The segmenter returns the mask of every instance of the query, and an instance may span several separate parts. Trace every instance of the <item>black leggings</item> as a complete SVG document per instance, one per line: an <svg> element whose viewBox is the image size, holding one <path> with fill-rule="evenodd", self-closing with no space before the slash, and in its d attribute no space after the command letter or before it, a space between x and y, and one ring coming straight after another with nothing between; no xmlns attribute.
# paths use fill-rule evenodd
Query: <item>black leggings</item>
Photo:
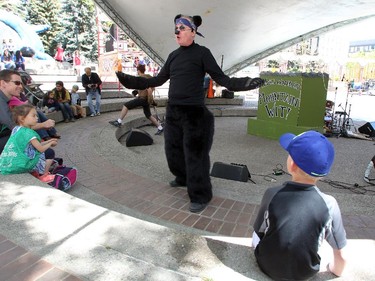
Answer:
<svg viewBox="0 0 375 281"><path fill-rule="evenodd" d="M208 203L212 198L212 187L210 179L210 160L209 153L213 142L214 128L214 118L212 113L204 106L184 106L168 105L166 112L166 122L164 134L165 140L165 152L169 168L173 175L175 175L177 181L182 183L186 182L189 196L191 202L200 203Z"/></svg>

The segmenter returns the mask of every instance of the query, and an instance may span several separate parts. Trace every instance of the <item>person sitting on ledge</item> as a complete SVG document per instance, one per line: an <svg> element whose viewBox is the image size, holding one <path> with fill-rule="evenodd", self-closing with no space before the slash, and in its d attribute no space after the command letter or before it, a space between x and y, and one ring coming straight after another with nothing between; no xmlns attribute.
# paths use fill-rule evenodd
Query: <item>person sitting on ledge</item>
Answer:
<svg viewBox="0 0 375 281"><path fill-rule="evenodd" d="M336 200L331 196L320 191L316 185L317 181L328 174L334 161L334 147L324 135L314 131L308 131L298 135L288 133L281 136L279 141L281 145L289 154L287 160L287 169L293 179L280 186L267 189L264 195L255 221L252 245L255 249L255 255L260 269L274 280L307 280L319 272L321 259L318 253L319 248L325 238L333 251L333 263L327 264L327 270L340 277L346 264L343 250L347 243L346 235L339 207Z"/></svg>

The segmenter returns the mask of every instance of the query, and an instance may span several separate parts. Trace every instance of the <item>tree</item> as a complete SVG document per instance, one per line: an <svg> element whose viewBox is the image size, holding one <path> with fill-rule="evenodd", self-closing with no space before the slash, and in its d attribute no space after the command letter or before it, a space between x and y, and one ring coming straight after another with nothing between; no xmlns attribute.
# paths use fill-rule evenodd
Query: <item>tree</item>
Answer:
<svg viewBox="0 0 375 281"><path fill-rule="evenodd" d="M9 12L13 12L14 11L14 7L10 2L9 0L0 0L0 9L2 9Z"/></svg>
<svg viewBox="0 0 375 281"><path fill-rule="evenodd" d="M26 0L0 0L0 9L2 9L8 12L11 12L16 15L22 18L23 19L25 19L26 12L25 5L24 6Z"/></svg>
<svg viewBox="0 0 375 281"><path fill-rule="evenodd" d="M92 0L66 0L62 8L63 13L62 20L64 28L57 38L59 42L63 44L67 53L72 53L76 50L79 50L81 54L92 61L97 61L97 26L95 21L96 15L95 10L95 6Z"/></svg>
<svg viewBox="0 0 375 281"><path fill-rule="evenodd" d="M41 40L46 52L52 56L54 55L56 46L55 39L57 35L60 31L62 29L61 24L59 17L61 9L59 1L49 0L25 0L25 5L27 13L26 18L26 22L33 25L45 25L48 29L40 34Z"/></svg>

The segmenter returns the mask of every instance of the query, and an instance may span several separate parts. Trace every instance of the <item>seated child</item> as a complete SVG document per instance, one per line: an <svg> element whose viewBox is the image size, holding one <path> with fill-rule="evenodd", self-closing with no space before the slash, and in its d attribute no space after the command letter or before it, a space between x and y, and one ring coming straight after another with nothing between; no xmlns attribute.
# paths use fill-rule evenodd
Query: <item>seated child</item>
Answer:
<svg viewBox="0 0 375 281"><path fill-rule="evenodd" d="M12 115L17 126L13 128L12 133L4 148L4 149L0 156L0 170L1 174L13 174L29 172L37 175L43 181L50 176L51 176L53 180L53 176L49 174L49 169L52 165L55 154L51 147L56 146L57 142L57 139L53 139L43 142L42 143L40 137L31 127L35 125L38 119L36 110L33 105L26 104L24 105L17 106L12 109Z"/></svg>
<svg viewBox="0 0 375 281"><path fill-rule="evenodd" d="M56 138L60 139L61 138L57 133L56 129L55 128L51 128L49 129L40 129L36 130L36 131L43 140L48 140L52 138ZM12 96L8 103L8 107L12 110L15 106L18 106L29 103L26 97L21 93L20 98L18 98L14 96ZM38 122L40 123L44 122L48 119L40 109L36 108L38 117Z"/></svg>
<svg viewBox="0 0 375 281"><path fill-rule="evenodd" d="M46 96L44 97L43 102L43 106L48 108L48 113L49 113L60 110L59 109L59 104L56 98L55 97L55 93L51 91L48 91Z"/></svg>
<svg viewBox="0 0 375 281"><path fill-rule="evenodd" d="M292 180L284 183L283 185L267 189L264 195L254 224L253 243L256 258L260 269L274 280L306 280L319 272L321 259L318 253L319 247L325 238L333 251L333 262L326 267L334 274L340 276L344 269L346 261L343 255L343 249L347 243L345 230L343 224L339 207L336 200L331 196L320 191L316 185L317 181L328 174L334 159L334 147L324 135L314 131L308 131L296 136L290 133L280 136L280 145L289 153L287 160L287 170L292 175Z"/></svg>
<svg viewBox="0 0 375 281"><path fill-rule="evenodd" d="M79 118L86 117L86 109L81 106L81 100L79 95L77 91L78 91L79 87L77 85L73 85L71 92L71 107L75 118Z"/></svg>

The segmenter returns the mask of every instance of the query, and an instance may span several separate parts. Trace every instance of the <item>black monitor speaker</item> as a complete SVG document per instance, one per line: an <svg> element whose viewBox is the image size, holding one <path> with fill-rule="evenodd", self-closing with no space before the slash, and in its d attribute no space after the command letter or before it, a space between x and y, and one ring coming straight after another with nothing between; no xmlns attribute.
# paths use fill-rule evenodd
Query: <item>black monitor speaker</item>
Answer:
<svg viewBox="0 0 375 281"><path fill-rule="evenodd" d="M226 179L244 182L246 182L249 180L255 183L255 182L251 180L251 176L249 171L246 165L231 163L232 164L228 164L221 162L215 162L213 165L211 172L211 176Z"/></svg>
<svg viewBox="0 0 375 281"><path fill-rule="evenodd" d="M368 122L366 123L362 126L359 128L358 129L359 132L363 134L367 135L371 137L375 137L375 122Z"/></svg>
<svg viewBox="0 0 375 281"><path fill-rule="evenodd" d="M142 146L149 145L153 144L153 139L150 134L143 130L139 129L131 129L131 130L128 134L127 138L126 139L126 145L127 147L138 146Z"/></svg>

